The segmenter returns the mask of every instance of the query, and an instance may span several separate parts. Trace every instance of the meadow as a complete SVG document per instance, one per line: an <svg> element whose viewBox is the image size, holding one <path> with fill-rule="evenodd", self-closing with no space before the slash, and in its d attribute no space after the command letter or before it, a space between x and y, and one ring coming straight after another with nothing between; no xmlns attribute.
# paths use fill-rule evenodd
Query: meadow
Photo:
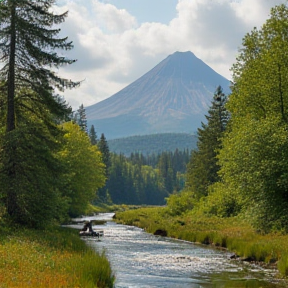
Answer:
<svg viewBox="0 0 288 288"><path fill-rule="evenodd" d="M108 288L113 287L114 277L109 263L104 254L99 255L86 245L84 241L80 239L76 230L67 228L58 227L42 230L32 230L14 226L13 229L1 226L0 229L0 288L50 287L89 288L89 287Z"/></svg>

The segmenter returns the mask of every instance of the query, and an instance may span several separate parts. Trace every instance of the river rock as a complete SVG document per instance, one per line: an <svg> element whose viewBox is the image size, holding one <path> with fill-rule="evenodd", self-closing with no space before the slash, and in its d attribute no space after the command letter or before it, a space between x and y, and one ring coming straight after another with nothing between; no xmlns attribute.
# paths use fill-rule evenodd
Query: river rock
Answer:
<svg viewBox="0 0 288 288"><path fill-rule="evenodd" d="M158 229L154 232L154 236L155 235L166 237L167 235L167 231L166 230Z"/></svg>

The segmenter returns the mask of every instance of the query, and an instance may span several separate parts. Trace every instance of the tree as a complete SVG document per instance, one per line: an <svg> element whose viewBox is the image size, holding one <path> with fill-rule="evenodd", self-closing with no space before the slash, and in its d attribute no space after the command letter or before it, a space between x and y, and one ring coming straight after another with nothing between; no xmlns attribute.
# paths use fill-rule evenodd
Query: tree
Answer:
<svg viewBox="0 0 288 288"><path fill-rule="evenodd" d="M202 128L198 128L198 135L197 150L193 151L187 169L187 175L186 188L191 191L196 199L198 199L208 194L208 187L219 180L218 173L220 167L217 163L217 155L221 146L221 139L228 123L228 113L225 107L227 99L220 86L216 90L213 99L212 104L206 116L207 124L202 123Z"/></svg>
<svg viewBox="0 0 288 288"><path fill-rule="evenodd" d="M104 133L102 133L100 139L97 144L102 156L102 160L105 165L105 176L107 180L109 177L109 172L111 164L110 153L108 143L105 137ZM107 187L105 186L99 190L98 197L99 199L100 197L101 201L107 202L107 199L110 199L109 193Z"/></svg>
<svg viewBox="0 0 288 288"><path fill-rule="evenodd" d="M59 152L58 156L64 165L65 167L66 174L63 180L66 184L66 186L63 190L63 196L69 198L70 205L69 210L70 216L77 216L84 212L90 202L95 199L97 190L105 185L105 166L102 161L100 152L97 146L91 144L87 133L81 130L79 126L71 122L63 123L63 128L65 132L64 138L63 149Z"/></svg>
<svg viewBox="0 0 288 288"><path fill-rule="evenodd" d="M69 64L76 62L62 56L58 56L55 50L60 49L69 50L73 48L72 42L67 42L67 37L63 38L56 38L61 30L53 28L58 24L64 21L67 16L67 12L60 15L56 15L51 12L51 8L55 1L53 0L42 1L22 0L15 1L11 0L6 0L0 2L0 20L1 27L0 34L0 58L4 65L0 72L0 79L5 81L6 85L7 97L6 103L7 107L7 117L6 128L7 132L12 131L15 127L15 98L17 93L23 88L28 89L34 92L32 95L28 93L24 96L34 101L42 102L47 109L56 114L62 113L62 107L51 94L55 87L61 90L66 87L74 87L80 83L71 82L60 77L49 68L53 67L57 68L62 65Z"/></svg>
<svg viewBox="0 0 288 288"><path fill-rule="evenodd" d="M36 228L40 228L56 219L61 221L67 213L67 203L61 194L63 165L55 155L61 148L58 138L62 138L62 133L51 120L51 116L48 112L45 116L41 109L42 119L38 119L34 114L41 111L28 112L24 109L19 111L20 107L17 106L16 112L21 114L21 121L17 124L17 128L6 134L4 124L1 128L0 146L2 147L0 155L0 201L5 204L8 213L12 216L14 221ZM45 124L50 121L49 125Z"/></svg>
<svg viewBox="0 0 288 288"><path fill-rule="evenodd" d="M81 104L75 115L75 122L80 126L81 130L87 132L88 134L87 125L87 121L86 112L83 104Z"/></svg>
<svg viewBox="0 0 288 288"><path fill-rule="evenodd" d="M105 133L102 133L99 141L97 145L102 155L102 159L104 164L105 164L105 174L107 178L109 174L110 160L110 153L108 143L104 134Z"/></svg>
<svg viewBox="0 0 288 288"><path fill-rule="evenodd" d="M232 91L227 106L232 118L229 131L223 141L223 147L219 155L219 162L221 166L220 173L225 190L233 191L242 198L246 209L251 209L251 217L256 227L266 232L272 229L283 229L288 230L288 184L287 180L288 170L288 125L287 121L288 101L288 23L288 8L283 4L271 9L271 15L260 30L255 29L244 37L243 44L236 62L233 67L233 82Z"/></svg>
<svg viewBox="0 0 288 288"><path fill-rule="evenodd" d="M158 167L159 175L163 181L163 184L165 188L168 193L172 193L173 191L174 186L175 182L175 176L172 168L171 161L171 157L168 156L168 153L162 153L159 160L157 167Z"/></svg>
<svg viewBox="0 0 288 288"><path fill-rule="evenodd" d="M89 132L89 137L92 145L97 145L97 134L95 130L94 125L92 125Z"/></svg>
<svg viewBox="0 0 288 288"><path fill-rule="evenodd" d="M50 189L45 190L36 188L43 178L36 172L33 181L27 186L29 177L24 177L25 169L20 169L23 158L26 154L25 149L19 149L18 142L25 144L32 157L34 151L40 158L40 150L45 149L45 136L43 125L53 134L58 134L57 129L53 122L55 118L67 115L68 107L53 94L55 89L61 90L74 87L80 84L60 77L51 69L76 62L59 55L55 51L61 49L68 50L73 48L72 42L67 42L67 37L63 38L57 37L60 31L54 27L65 20L67 12L56 16L51 10L54 0L39 1L25 0L5 0L0 2L0 59L4 66L0 69L1 92L5 97L2 102L1 113L5 114L6 122L0 156L3 160L2 179L11 184L6 186L4 192L7 211L12 218L23 223L24 219L29 220L35 207L35 203L27 201L23 207L23 195L30 190L48 194L43 199L50 193ZM31 134L35 130L37 135L31 145L22 142L23 133ZM41 171L46 167L47 175L52 175L53 165L49 165L50 161L42 161L43 166ZM39 151L35 145L39 139L43 146ZM23 210L29 216L23 217ZM36 208L41 209L39 201ZM27 115L35 121L29 121ZM35 127L40 124L41 130ZM22 192L18 192L20 186ZM44 135L40 135L42 130ZM44 171L41 175L45 175Z"/></svg>

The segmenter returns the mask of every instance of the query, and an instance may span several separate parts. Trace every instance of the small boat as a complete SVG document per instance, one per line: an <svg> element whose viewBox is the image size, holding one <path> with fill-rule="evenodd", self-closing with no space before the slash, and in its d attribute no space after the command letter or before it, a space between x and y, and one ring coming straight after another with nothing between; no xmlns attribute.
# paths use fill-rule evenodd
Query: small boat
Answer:
<svg viewBox="0 0 288 288"><path fill-rule="evenodd" d="M82 231L82 230L79 232L79 236L84 237L97 237L99 238L100 236L104 236L104 231L94 231L96 230L91 231L87 230L89 231Z"/></svg>
<svg viewBox="0 0 288 288"><path fill-rule="evenodd" d="M85 237L83 236L87 237L85 236L92 237L96 237L100 238L99 237L104 235L104 231L97 231L93 230L92 226L92 222L90 221L85 221L84 227L79 231L79 235Z"/></svg>

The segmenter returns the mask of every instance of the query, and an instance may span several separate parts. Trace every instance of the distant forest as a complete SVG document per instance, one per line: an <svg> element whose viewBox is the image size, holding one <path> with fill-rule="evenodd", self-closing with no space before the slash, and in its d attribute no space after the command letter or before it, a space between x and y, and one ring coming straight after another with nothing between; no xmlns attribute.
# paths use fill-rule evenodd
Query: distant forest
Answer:
<svg viewBox="0 0 288 288"><path fill-rule="evenodd" d="M122 154L110 153L109 165L106 185L98 191L98 196L95 202L102 202L120 204L131 204L138 205L142 204L153 205L161 205L165 204L165 198L174 192L178 192L184 187L185 179L186 166L190 158L190 151L187 149L181 152L177 149L173 152L165 152L145 156L139 153L133 153L128 157Z"/></svg>
<svg viewBox="0 0 288 288"><path fill-rule="evenodd" d="M108 143L110 151L119 154L124 154L125 156L129 156L133 153L140 153L146 156L146 155L159 154L166 151L174 152L177 148L179 151L190 150L194 150L197 146L197 136L192 134L182 133L161 133L159 134L155 134L139 136L134 136L116 139L108 140Z"/></svg>

